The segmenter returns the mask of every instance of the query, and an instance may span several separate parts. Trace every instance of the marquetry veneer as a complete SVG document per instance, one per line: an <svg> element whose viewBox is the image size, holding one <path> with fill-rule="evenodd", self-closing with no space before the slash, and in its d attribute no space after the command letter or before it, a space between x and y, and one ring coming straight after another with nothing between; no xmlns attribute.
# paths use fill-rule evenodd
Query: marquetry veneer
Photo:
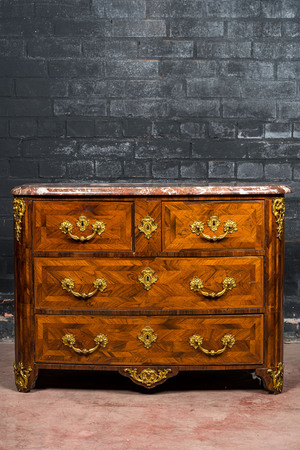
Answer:
<svg viewBox="0 0 300 450"><path fill-rule="evenodd" d="M147 388L155 387L180 371L197 370L248 370L256 373L270 392L281 393L283 381L283 318L284 194L291 191L287 186L198 186L108 185L102 184L75 186L54 184L23 186L14 189L16 309L16 349L15 376L18 389L25 392L33 388L40 369L116 370L136 383Z"/></svg>

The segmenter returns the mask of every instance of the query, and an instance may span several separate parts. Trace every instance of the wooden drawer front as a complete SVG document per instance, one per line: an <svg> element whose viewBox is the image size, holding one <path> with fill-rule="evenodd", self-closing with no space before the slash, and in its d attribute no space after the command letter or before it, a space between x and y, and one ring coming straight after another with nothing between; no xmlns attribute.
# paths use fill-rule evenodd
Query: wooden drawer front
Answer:
<svg viewBox="0 0 300 450"><path fill-rule="evenodd" d="M195 310L245 308L256 308L263 307L263 257L244 257L236 258L224 257L222 258L178 258L126 259L62 258L58 259L46 258L35 258L35 303L37 308L76 310L168 310L172 309L187 310ZM86 294L92 293L95 289L94 280L105 279L106 286L102 293L99 289L91 298L82 299L76 297L62 286L62 280L70 279L74 282L73 291ZM202 292L219 293L225 288L223 284L227 277L233 278L236 287L227 290L219 297L205 297L201 292L196 290L195 282L191 290L191 281L197 278L203 281ZM143 282L143 270L148 268L153 269L152 282L148 290ZM151 273L149 277L151 283Z"/></svg>
<svg viewBox="0 0 300 450"><path fill-rule="evenodd" d="M33 242L34 249L38 251L132 251L133 202L75 201L41 201L34 203L34 219ZM74 240L67 234L65 234L60 230L61 224L66 221L70 222L73 226L72 234L79 237L87 237L93 234L93 225L98 221L105 223L105 230L99 235L96 233L90 240L83 242L79 240ZM86 227L85 231L80 231L77 223L80 216L85 216L89 223Z"/></svg>
<svg viewBox="0 0 300 450"><path fill-rule="evenodd" d="M218 365L259 364L263 363L263 315L233 316L205 316L199 317L188 316L184 317L152 316L127 317L121 316L115 317L36 315L36 362L63 363L125 365L151 364L190 365ZM216 351L225 347L221 340L228 334L234 337L234 344L231 348L227 347L222 354L215 356L205 354L199 349L192 347L190 343L190 338L195 335L203 338L202 348ZM81 354L63 343L62 337L70 334L74 336L73 344L74 348L89 350L95 348L96 344L94 340L96 336L100 336L102 345L107 338L106 348L99 347L90 354ZM138 336L146 335L148 331L141 331L146 327L150 327L153 331L148 332L148 340L139 340Z"/></svg>
<svg viewBox="0 0 300 450"><path fill-rule="evenodd" d="M265 233L264 222L264 201L227 201L187 202L177 201L179 202L167 202L163 203L163 251L179 251L201 249L213 250L232 249L251 249L260 250L264 248L264 237ZM208 240L201 235L192 232L191 225L195 222L199 221L203 223L204 227L203 233L210 237L224 235L224 225L229 219L233 220L237 226L237 230L229 234L221 240ZM212 216L217 216L219 222L212 220ZM214 229L215 224L218 228Z"/></svg>

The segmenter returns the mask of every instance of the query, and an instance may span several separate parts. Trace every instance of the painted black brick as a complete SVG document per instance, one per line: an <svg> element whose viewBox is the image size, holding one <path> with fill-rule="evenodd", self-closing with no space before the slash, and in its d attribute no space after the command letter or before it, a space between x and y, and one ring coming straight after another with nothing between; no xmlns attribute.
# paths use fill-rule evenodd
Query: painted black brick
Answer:
<svg viewBox="0 0 300 450"><path fill-rule="evenodd" d="M139 49L139 53L140 57L145 58L183 58L193 58L193 41L183 40L184 41L168 40L157 40L152 39L147 41L141 41Z"/></svg>
<svg viewBox="0 0 300 450"><path fill-rule="evenodd" d="M189 38L193 37L197 38L202 37L222 37L224 34L224 22L220 20L219 21L195 19L194 17L189 19L171 19L170 24L170 33L171 37L178 38Z"/></svg>
<svg viewBox="0 0 300 450"><path fill-rule="evenodd" d="M135 161L125 161L124 168L124 175L125 177L136 178L151 178L151 166L150 161L137 160Z"/></svg>
<svg viewBox="0 0 300 450"><path fill-rule="evenodd" d="M25 41L21 39L0 39L0 56L13 57L21 57L25 56Z"/></svg>
<svg viewBox="0 0 300 450"><path fill-rule="evenodd" d="M247 162L249 163L238 163L237 172L237 178L240 179L249 179L253 180L258 179L262 179L263 177L263 164L261 163L251 163Z"/></svg>
<svg viewBox="0 0 300 450"><path fill-rule="evenodd" d="M49 73L50 77L54 77L65 78L69 79L72 78L77 78L90 77L95 79L104 77L104 73L105 67L103 61L93 60L81 60L54 60L49 61Z"/></svg>
<svg viewBox="0 0 300 450"><path fill-rule="evenodd" d="M0 18L0 37L6 37L10 36L18 38L19 37L36 37L37 35L46 36L52 34L53 26L50 20L39 18L32 18L23 17L19 18Z"/></svg>
<svg viewBox="0 0 300 450"><path fill-rule="evenodd" d="M58 161L50 159L44 159L39 162L39 174L40 178L48 179L51 178L55 178L55 179L64 177L66 174L66 163L62 161Z"/></svg>
<svg viewBox="0 0 300 450"><path fill-rule="evenodd" d="M137 19L118 19L112 20L111 26L107 30L107 35L114 37L166 37L166 24L164 20L147 20Z"/></svg>
<svg viewBox="0 0 300 450"><path fill-rule="evenodd" d="M206 122L198 121L189 121L185 122L182 122L180 126L181 136L187 138L185 137L194 138L205 138L207 134L207 124Z"/></svg>
<svg viewBox="0 0 300 450"><path fill-rule="evenodd" d="M224 119L217 121L209 121L209 137L214 138L218 138L222 139L226 138L231 139L235 138L236 132L236 122L234 121L225 121Z"/></svg>
<svg viewBox="0 0 300 450"><path fill-rule="evenodd" d="M71 120L67 120L67 137L94 137L95 135L95 123L93 119L89 120L85 120L69 119Z"/></svg>
<svg viewBox="0 0 300 450"><path fill-rule="evenodd" d="M3 97L10 97L13 95L14 91L14 80L12 79L4 79L1 81L0 88L0 96Z"/></svg>
<svg viewBox="0 0 300 450"><path fill-rule="evenodd" d="M81 99L55 99L54 102L54 115L59 116L106 116L106 100L88 99L85 100Z"/></svg>
<svg viewBox="0 0 300 450"><path fill-rule="evenodd" d="M135 146L134 143L126 141L116 141L118 142L112 141L102 140L93 140L85 142L79 144L79 156L87 158L95 157L96 159L99 157L111 158L112 157L124 157L132 159L134 155L134 150Z"/></svg>
<svg viewBox="0 0 300 450"><path fill-rule="evenodd" d="M0 162L0 177L7 177L9 176L10 166L9 161L6 159L1 159Z"/></svg>
<svg viewBox="0 0 300 450"><path fill-rule="evenodd" d="M88 17L90 8L88 2L83 3L79 2L72 2L69 4L63 4L62 2L58 3L51 4L49 1L45 4L36 4L36 16L39 17L51 18L56 17L61 17L68 18L72 17L76 18L81 17L87 15Z"/></svg>
<svg viewBox="0 0 300 450"><path fill-rule="evenodd" d="M282 99L294 99L296 95L297 91L297 86L295 81L262 81L244 80L240 83L241 97L250 99L253 98L264 98L268 99L273 98Z"/></svg>
<svg viewBox="0 0 300 450"><path fill-rule="evenodd" d="M50 37L52 38L46 38L31 40L28 41L27 46L27 50L28 56L33 57L53 58L62 57L73 57L80 56L81 52L80 41L72 39L59 39Z"/></svg>
<svg viewBox="0 0 300 450"><path fill-rule="evenodd" d="M88 179L94 177L95 171L95 165L93 161L81 160L76 160L78 161L73 161L68 163L67 168L67 176L71 179L81 179L84 177L83 176Z"/></svg>
<svg viewBox="0 0 300 450"><path fill-rule="evenodd" d="M221 1L207 2L207 17L234 18L242 18L244 17L249 18L258 17L260 13L260 4L255 0L250 0L246 2L241 2L238 0L233 0L229 2L225 1L225 2Z"/></svg>
<svg viewBox="0 0 300 450"><path fill-rule="evenodd" d="M222 40L218 41L206 40L202 40L197 43L197 58L215 58L219 59L232 58L251 58L251 41L240 41L242 40L234 41L226 41Z"/></svg>
<svg viewBox="0 0 300 450"><path fill-rule="evenodd" d="M160 18L162 17L167 18L171 17L173 18L180 17L178 18L185 17L193 18L196 17L203 17L205 14L205 4L201 1L195 0L191 0L188 2L183 2L180 0L153 0L148 3L149 16L155 18Z"/></svg>
<svg viewBox="0 0 300 450"><path fill-rule="evenodd" d="M137 39L112 39L104 41L95 38L87 40L83 40L82 46L83 54L89 57L103 57L108 54L110 59L116 58L133 59L137 57L138 42Z"/></svg>
<svg viewBox="0 0 300 450"><path fill-rule="evenodd" d="M222 74L227 77L239 77L243 79L253 79L261 81L266 80L271 82L274 77L274 66L273 62L266 61L268 62L245 60L241 60L236 59L232 60L226 61L221 61L219 65ZM232 78L232 83L236 82L236 78Z"/></svg>
<svg viewBox="0 0 300 450"><path fill-rule="evenodd" d="M244 118L257 119L258 117L262 120L268 121L276 118L276 102L273 100L247 100L225 99L223 102L223 113L225 118Z"/></svg>
<svg viewBox="0 0 300 450"><path fill-rule="evenodd" d="M33 137L37 135L37 120L35 119L21 118L23 119L11 119L10 122L10 136L15 137Z"/></svg>
<svg viewBox="0 0 300 450"><path fill-rule="evenodd" d="M193 99L172 100L168 104L168 115L172 117L220 117L220 101L215 99L211 99L207 100L193 98Z"/></svg>
<svg viewBox="0 0 300 450"><path fill-rule="evenodd" d="M5 137L7 137L9 132L9 121L4 119L0 119L0 136ZM0 141L1 143L1 139Z"/></svg>
<svg viewBox="0 0 300 450"><path fill-rule="evenodd" d="M187 141L172 141L164 139L165 140L153 140L149 142L141 142L137 147L135 153L135 157L138 159L152 159L154 160L159 159L163 160L164 159L190 158L190 143Z"/></svg>
<svg viewBox="0 0 300 450"><path fill-rule="evenodd" d="M284 181L288 182L288 180L291 180L292 176L292 166L291 164L283 163L278 163L274 164L270 163L266 163L268 164L265 164L265 178L266 180L275 181Z"/></svg>
<svg viewBox="0 0 300 450"><path fill-rule="evenodd" d="M33 1L23 2L18 2L16 1L12 2L8 0L2 0L1 5L1 17L5 18L28 17L34 17L35 13L34 7L34 3Z"/></svg>
<svg viewBox="0 0 300 450"><path fill-rule="evenodd" d="M155 121L153 124L152 132L153 136L157 137L174 138L179 138L180 136L180 127L179 122L167 120L164 120L160 121Z"/></svg>
<svg viewBox="0 0 300 450"><path fill-rule="evenodd" d="M38 120L38 131L37 136L40 137L65 137L66 135L65 119L55 118L41 118L39 119Z"/></svg>
<svg viewBox="0 0 300 450"><path fill-rule="evenodd" d="M0 139L0 157L6 158L9 160L16 157L20 157L21 155L21 149L20 140L18 139Z"/></svg>
<svg viewBox="0 0 300 450"><path fill-rule="evenodd" d="M30 77L42 77L47 76L47 66L45 61L43 60L18 59L14 58L6 58L2 57L0 61L1 62L0 67L0 77L19 77L23 78L27 76Z"/></svg>
<svg viewBox="0 0 300 450"><path fill-rule="evenodd" d="M158 160L153 162L152 167L152 173L154 180L155 178L164 179L178 179L179 175L179 163L176 161L172 161Z"/></svg>
<svg viewBox="0 0 300 450"><path fill-rule="evenodd" d="M116 137L114 138L121 137L122 137L122 122L120 121L97 119L96 118L95 127L95 136L100 137L105 137L109 138Z"/></svg>
<svg viewBox="0 0 300 450"><path fill-rule="evenodd" d="M68 85L66 81L59 79L37 78L19 78L15 80L16 86L16 95L19 97L66 97L68 94Z"/></svg>
<svg viewBox="0 0 300 450"><path fill-rule="evenodd" d="M127 81L125 85L125 96L131 98L170 98L174 98L185 97L185 91L183 82L176 80L167 79L169 80L143 80Z"/></svg>
<svg viewBox="0 0 300 450"><path fill-rule="evenodd" d="M227 97L232 98L236 97L240 97L240 85L239 80L232 83L228 83L228 80L224 79L215 78L206 78L208 79L203 79L187 80L187 97L198 98L213 97L211 98Z"/></svg>
<svg viewBox="0 0 300 450"><path fill-rule="evenodd" d="M22 178L20 177L31 178L37 178L38 176L38 165L37 161L27 160L23 160L19 159L21 160L12 160L10 170L11 170L11 174L13 177L17 177Z"/></svg>
<svg viewBox="0 0 300 450"><path fill-rule="evenodd" d="M110 105L110 112L112 117L123 117L130 118L134 117L139 118L150 118L163 117L167 116L167 103L156 99L144 99L143 101L137 100L111 100Z"/></svg>
<svg viewBox="0 0 300 450"><path fill-rule="evenodd" d="M264 124L262 121L248 120L250 119L246 120L238 120L237 124L238 130L238 138L243 139L262 139L264 135Z"/></svg>
<svg viewBox="0 0 300 450"><path fill-rule="evenodd" d="M52 105L49 99L43 99L39 98L33 99L27 99L3 98L0 103L0 115L5 117L16 116L47 116L52 115Z"/></svg>
<svg viewBox="0 0 300 450"><path fill-rule="evenodd" d="M210 161L208 165L208 177L211 179L231 179L235 177L235 163L230 161Z"/></svg>
<svg viewBox="0 0 300 450"><path fill-rule="evenodd" d="M275 139L273 138L280 139L291 138L292 136L292 124L288 123L267 123L265 126L265 138L268 139Z"/></svg>
<svg viewBox="0 0 300 450"><path fill-rule="evenodd" d="M181 162L180 168L180 172L181 178L191 179L195 179L199 180L208 178L207 177L207 164L199 161L191 160L185 160Z"/></svg>
<svg viewBox="0 0 300 450"><path fill-rule="evenodd" d="M110 78L133 79L149 79L158 77L158 61L143 61L119 60L111 60L106 63L106 76Z"/></svg>
<svg viewBox="0 0 300 450"><path fill-rule="evenodd" d="M137 138L150 137L152 129L152 124L151 120L139 118L135 118L137 119L129 119L123 120L123 133L125 137L132 137Z"/></svg>
<svg viewBox="0 0 300 450"><path fill-rule="evenodd" d="M212 60L200 60L202 61L195 60L181 61L183 60L173 61L166 60L161 62L159 71L162 77L181 78L188 78L213 77L217 75L218 67L216 61Z"/></svg>
<svg viewBox="0 0 300 450"><path fill-rule="evenodd" d="M235 159L240 160L246 158L248 154L248 149L246 144L237 141L221 140L213 140L201 139L193 142L192 149L192 156L196 158L215 160L230 159L228 160Z"/></svg>
<svg viewBox="0 0 300 450"><path fill-rule="evenodd" d="M82 20L62 19L54 19L54 35L61 37L74 37L78 38L80 36L86 37L90 37L95 36L99 38L104 37L108 34L109 23L108 20L96 20L87 18Z"/></svg>
<svg viewBox="0 0 300 450"><path fill-rule="evenodd" d="M56 159L57 158L64 158L68 157L73 158L77 153L77 141L70 139L43 139L39 138L41 139L24 140L21 145L22 149L22 153L24 157L32 158L41 159L45 157Z"/></svg>
<svg viewBox="0 0 300 450"><path fill-rule="evenodd" d="M105 13L106 17L111 18L146 18L146 0L110 0L109 2L105 2Z"/></svg>
<svg viewBox="0 0 300 450"><path fill-rule="evenodd" d="M121 161L117 160L110 160L106 158L102 158L101 160L97 161L96 162L96 176L100 178L101 179L117 179L122 176L123 170L123 165Z"/></svg>

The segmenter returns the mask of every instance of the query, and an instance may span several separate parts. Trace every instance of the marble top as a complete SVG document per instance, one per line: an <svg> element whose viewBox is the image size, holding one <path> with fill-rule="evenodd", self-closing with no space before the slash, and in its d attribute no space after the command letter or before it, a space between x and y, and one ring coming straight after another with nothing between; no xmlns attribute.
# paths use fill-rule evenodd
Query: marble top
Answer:
<svg viewBox="0 0 300 450"><path fill-rule="evenodd" d="M11 194L18 196L90 196L94 195L109 196L145 196L156 195L160 196L177 195L238 195L269 195L284 194L292 192L291 188L285 185L253 184L240 184L236 183L224 184L196 184L175 182L173 183L126 183L88 183L84 184L78 183L29 184L16 187L12 189Z"/></svg>

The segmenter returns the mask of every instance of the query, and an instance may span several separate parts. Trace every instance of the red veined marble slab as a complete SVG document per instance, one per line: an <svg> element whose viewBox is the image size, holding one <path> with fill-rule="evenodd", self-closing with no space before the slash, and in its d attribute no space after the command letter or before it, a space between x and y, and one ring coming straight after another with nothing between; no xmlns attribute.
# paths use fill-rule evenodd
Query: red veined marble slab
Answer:
<svg viewBox="0 0 300 450"><path fill-rule="evenodd" d="M218 195L271 195L284 194L292 192L291 188L285 185L244 184L218 184L195 184L167 183L163 184L131 183L90 183L86 184L74 183L70 184L66 183L55 183L51 184L31 184L19 186L12 189L11 194L19 196L87 196L91 195L112 196L131 196L129 195L139 196L158 195L156 196L181 195L201 195L205 196Z"/></svg>

